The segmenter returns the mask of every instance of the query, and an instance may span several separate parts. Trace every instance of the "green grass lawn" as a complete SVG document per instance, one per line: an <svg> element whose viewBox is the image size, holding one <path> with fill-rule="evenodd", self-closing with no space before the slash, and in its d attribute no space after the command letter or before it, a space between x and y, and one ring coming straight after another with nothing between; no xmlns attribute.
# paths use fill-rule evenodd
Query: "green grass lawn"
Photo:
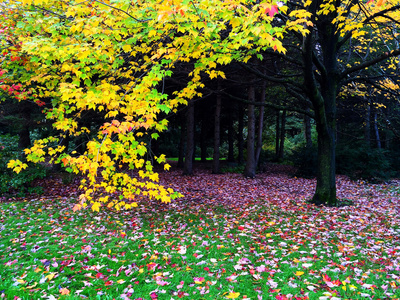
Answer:
<svg viewBox="0 0 400 300"><path fill-rule="evenodd" d="M239 208L214 206L208 204L194 205L151 206L130 211L115 213L104 209L99 213L88 210L72 212L74 201L66 198L40 199L35 201L0 204L1 215L0 232L0 298L11 299L237 299L391 299L400 298L400 232L398 216L382 213L371 208L357 208L356 213L350 207L336 208L318 208L299 204L296 210L289 211L257 200Z"/></svg>

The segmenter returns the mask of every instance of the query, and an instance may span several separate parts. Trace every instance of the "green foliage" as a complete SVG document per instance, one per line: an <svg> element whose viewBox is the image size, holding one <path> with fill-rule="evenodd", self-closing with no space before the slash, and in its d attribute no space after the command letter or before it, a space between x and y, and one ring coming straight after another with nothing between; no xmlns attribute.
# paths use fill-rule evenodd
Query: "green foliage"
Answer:
<svg viewBox="0 0 400 300"><path fill-rule="evenodd" d="M293 150L291 154L290 159L293 163L293 164L297 169L296 176L308 178L315 177L317 168L317 148L314 146L310 148L304 147L299 147Z"/></svg>
<svg viewBox="0 0 400 300"><path fill-rule="evenodd" d="M392 161L389 156L387 151L383 149L373 149L359 143L349 145L339 144L336 150L336 158L337 164L336 173L346 175L353 179L364 179L373 182L377 182L386 181L396 175ZM315 177L317 168L317 151L316 147L308 148L302 147L293 150L290 159L298 170L296 176L308 178Z"/></svg>
<svg viewBox="0 0 400 300"><path fill-rule="evenodd" d="M245 166L244 164L239 164L241 165L235 164L228 164L228 165L220 169L224 173L232 173L243 174Z"/></svg>
<svg viewBox="0 0 400 300"><path fill-rule="evenodd" d="M338 144L336 153L337 163L337 168L336 172L339 174L344 174L353 179L365 179L374 182L386 181L391 178L394 174L393 168L390 160L387 151L383 149L372 148L360 143L355 143L351 144Z"/></svg>
<svg viewBox="0 0 400 300"><path fill-rule="evenodd" d="M18 137L9 135L0 135L0 194L4 196L14 195L20 197L30 193L41 193L42 189L39 187L33 187L32 182L36 179L43 178L46 176L47 170L44 166L40 165L28 164L28 168L23 170L17 174L6 166L10 159L16 159L23 160L23 153L18 147Z"/></svg>

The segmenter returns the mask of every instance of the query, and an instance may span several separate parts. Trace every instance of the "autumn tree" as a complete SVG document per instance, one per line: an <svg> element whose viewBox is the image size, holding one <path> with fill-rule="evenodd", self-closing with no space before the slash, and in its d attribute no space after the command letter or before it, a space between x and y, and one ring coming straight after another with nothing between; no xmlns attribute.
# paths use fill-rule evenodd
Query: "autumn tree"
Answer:
<svg viewBox="0 0 400 300"><path fill-rule="evenodd" d="M396 27L400 19L400 7L398 1L368 1L367 3L359 1L331 1L310 0L306 1L292 1L288 2L289 9L287 14L280 13L275 16L277 24L300 15L305 16L307 21L302 24L307 31L306 35L295 34L287 36L284 46L288 49L288 54L282 55L269 51L263 55L272 55L284 61L284 67L277 72L263 74L255 68L247 67L260 77L284 85L289 94L298 98L296 106L303 109L307 109L307 101L312 109L309 114L315 118L318 135L318 153L317 184L312 203L333 205L337 203L336 195L335 170L336 120L337 101L339 93L349 85L360 84L379 86L373 78L378 79L383 82L391 81L392 89L396 86L390 76L395 70L390 67L398 64L398 56L400 52ZM385 70L383 74L371 71L371 69Z"/></svg>
<svg viewBox="0 0 400 300"><path fill-rule="evenodd" d="M32 65L33 74L25 83L38 87L34 91L38 96L52 99L51 107L46 108L46 117L54 122L54 127L61 134L42 140L37 140L31 148L25 150L29 160L39 162L49 155L52 162L61 164L71 172L84 174L87 178L81 183L85 191L75 209L83 207L90 201L93 210L99 210L101 205L130 208L135 205L135 199L140 195L167 202L178 194L157 184L158 176L152 169L151 163L145 159L149 149L143 136L150 135L154 138L167 127L167 120L157 120L158 113L174 112L178 106L202 96L202 75L211 78L226 77L216 67L236 61L245 62L258 52L272 47L276 52L285 52L280 39L288 28L297 25L272 26L273 14L278 9L275 4L265 1L139 1L94 1L14 0L0 2L2 11L19 12L21 20L14 26L22 51ZM178 63L190 63L192 67L186 85L170 95L164 93L165 78L172 76ZM60 141L67 136L76 137L83 136L90 132L93 138L87 141L85 153L66 152ZM96 131L83 125L78 121L88 112L94 112L103 118L103 124ZM124 166L138 170L139 178L131 177L120 169ZM9 164L17 171L26 166L22 162L14 161ZM165 162L165 156L154 158L160 163Z"/></svg>

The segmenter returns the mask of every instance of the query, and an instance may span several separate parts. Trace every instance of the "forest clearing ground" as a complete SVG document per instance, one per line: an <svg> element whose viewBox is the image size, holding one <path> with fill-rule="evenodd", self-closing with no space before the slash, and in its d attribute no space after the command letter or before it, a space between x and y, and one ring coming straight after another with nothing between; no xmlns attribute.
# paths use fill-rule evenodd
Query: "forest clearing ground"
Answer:
<svg viewBox="0 0 400 300"><path fill-rule="evenodd" d="M77 184L63 185L60 178L48 181L46 195L24 201L0 204L1 217L0 230L0 297L8 299L115 299L379 299L400 299L400 186L398 180L386 185L374 185L359 181L351 181L343 176L337 176L338 196L352 201L354 205L336 208L316 207L305 202L313 195L315 180L292 177L279 170L258 174L256 179L246 179L240 174L229 173L213 175L207 169L195 169L195 176L181 176L181 170L160 173L160 182L186 195L168 205L153 201L130 211L115 212L104 208L99 212L93 212L89 209L72 212L75 201L72 196L77 194Z"/></svg>

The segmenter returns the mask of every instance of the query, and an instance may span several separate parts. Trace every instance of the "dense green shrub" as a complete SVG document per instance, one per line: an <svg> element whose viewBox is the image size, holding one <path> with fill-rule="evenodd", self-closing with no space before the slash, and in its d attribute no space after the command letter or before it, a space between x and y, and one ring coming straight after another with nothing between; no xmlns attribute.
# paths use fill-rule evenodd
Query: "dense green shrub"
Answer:
<svg viewBox="0 0 400 300"><path fill-rule="evenodd" d="M297 169L296 176L300 177L311 178L316 176L317 164L317 147L306 147L305 145L302 147L298 147L292 151L289 159L291 160L293 164Z"/></svg>
<svg viewBox="0 0 400 300"><path fill-rule="evenodd" d="M337 167L336 172L339 174L344 174L353 179L365 179L373 182L386 181L395 175L390 159L388 151L383 149L372 148L360 143L354 143L350 144L338 144L336 151L336 165Z"/></svg>
<svg viewBox="0 0 400 300"><path fill-rule="evenodd" d="M336 173L346 175L353 179L365 179L374 182L386 181L396 175L397 175L393 167L394 165L391 158L386 150L380 149L370 148L360 143L361 144L355 143L351 144L339 144L336 149ZM315 177L317 168L317 151L316 147L308 148L304 147L300 147L292 151L293 152L290 159L298 170L295 176L306 177Z"/></svg>
<svg viewBox="0 0 400 300"><path fill-rule="evenodd" d="M41 187L32 187L32 182L36 179L43 178L46 176L47 170L44 166L40 165L28 164L28 168L17 174L8 168L6 167L10 159L17 159L24 160L23 153L18 147L18 137L9 135L0 135L0 195L7 197L13 195L20 197L30 193L38 193L42 192Z"/></svg>

